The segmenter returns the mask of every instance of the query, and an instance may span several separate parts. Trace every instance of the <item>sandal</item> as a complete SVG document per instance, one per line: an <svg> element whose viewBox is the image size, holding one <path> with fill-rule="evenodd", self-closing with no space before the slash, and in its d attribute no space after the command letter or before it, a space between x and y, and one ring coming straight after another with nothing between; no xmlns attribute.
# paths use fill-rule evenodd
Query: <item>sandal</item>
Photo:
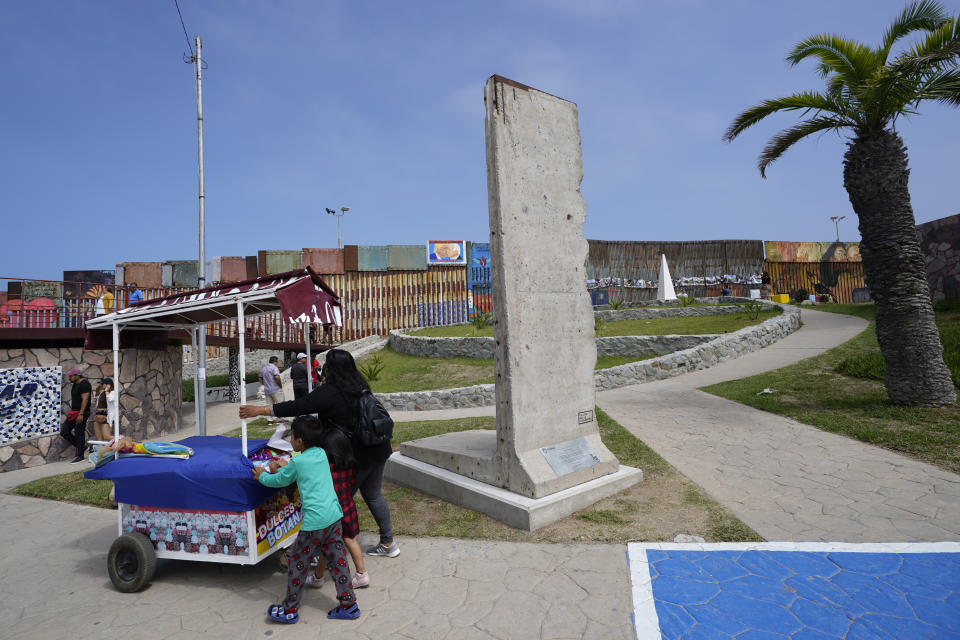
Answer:
<svg viewBox="0 0 960 640"><path fill-rule="evenodd" d="M299 618L297 611L289 612L281 605L275 604L268 607L267 616L272 620L279 623L288 624L298 623Z"/></svg>
<svg viewBox="0 0 960 640"><path fill-rule="evenodd" d="M346 608L341 605L329 611L327 617L330 619L337 619L350 620L360 618L361 613L356 602L351 605L352 606Z"/></svg>

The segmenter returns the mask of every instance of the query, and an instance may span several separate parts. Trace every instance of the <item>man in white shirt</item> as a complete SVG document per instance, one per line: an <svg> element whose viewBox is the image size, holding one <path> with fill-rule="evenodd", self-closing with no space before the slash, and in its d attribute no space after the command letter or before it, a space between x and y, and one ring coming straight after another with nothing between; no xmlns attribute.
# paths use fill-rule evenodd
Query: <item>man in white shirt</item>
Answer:
<svg viewBox="0 0 960 640"><path fill-rule="evenodd" d="M280 372L276 364L279 360L277 356L271 356L268 363L261 369L259 375L259 381L263 388L266 398L268 404L275 404L283 401L282 383L280 376Z"/></svg>

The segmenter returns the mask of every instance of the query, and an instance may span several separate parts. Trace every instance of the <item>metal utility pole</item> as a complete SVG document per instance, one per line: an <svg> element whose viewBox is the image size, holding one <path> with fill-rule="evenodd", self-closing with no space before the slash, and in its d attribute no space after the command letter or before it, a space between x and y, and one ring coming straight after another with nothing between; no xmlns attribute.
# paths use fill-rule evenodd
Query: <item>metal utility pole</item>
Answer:
<svg viewBox="0 0 960 640"><path fill-rule="evenodd" d="M838 244L840 242L839 229L839 221L845 219L846 216L831 216L830 219L835 222L836 235Z"/></svg>
<svg viewBox="0 0 960 640"><path fill-rule="evenodd" d="M338 248L342 248L341 231L341 219L345 213L349 211L350 207L345 206L341 208L339 213L334 210L329 208L325 208L326 212L331 215L333 215L337 218L338 232Z"/></svg>
<svg viewBox="0 0 960 640"><path fill-rule="evenodd" d="M199 221L198 228L198 287L203 289L206 285L205 258L205 245L204 174L202 96L202 79L201 40L200 36L195 36L196 52L192 59L195 67L196 83L198 140ZM197 347L199 356L195 386L195 402L198 409L197 418L197 435L206 436L206 413L205 409L206 391L206 325L200 325L198 333ZM241 395L244 395L243 385L241 385ZM238 327L238 331L242 331L243 327Z"/></svg>

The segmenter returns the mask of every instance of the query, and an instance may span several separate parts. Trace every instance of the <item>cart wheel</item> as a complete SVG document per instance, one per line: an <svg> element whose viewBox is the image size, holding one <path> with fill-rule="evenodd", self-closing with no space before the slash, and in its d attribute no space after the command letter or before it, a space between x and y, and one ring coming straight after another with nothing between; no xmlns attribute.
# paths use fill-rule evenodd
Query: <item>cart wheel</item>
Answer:
<svg viewBox="0 0 960 640"><path fill-rule="evenodd" d="M156 553L149 539L141 533L132 532L122 535L113 542L108 553L108 574L116 589L121 592L130 593L143 589L150 581L155 573L157 564Z"/></svg>
<svg viewBox="0 0 960 640"><path fill-rule="evenodd" d="M289 552L287 548L282 548L275 554L277 561L277 566L279 571L285 573L288 571L289 565Z"/></svg>

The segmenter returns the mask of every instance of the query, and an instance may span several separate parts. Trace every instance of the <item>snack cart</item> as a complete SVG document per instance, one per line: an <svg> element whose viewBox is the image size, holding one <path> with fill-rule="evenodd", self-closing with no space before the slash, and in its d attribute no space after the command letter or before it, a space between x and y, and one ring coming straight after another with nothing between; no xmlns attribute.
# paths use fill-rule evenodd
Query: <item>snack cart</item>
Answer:
<svg viewBox="0 0 960 640"><path fill-rule="evenodd" d="M266 447L267 440L247 438L247 420L241 420L241 439L199 435L177 442L181 450L145 447L141 453L117 454L115 459L85 473L85 478L113 480L115 486L119 535L108 552L108 574L115 587L122 592L136 592L151 582L158 558L198 561L254 564L293 543L301 521L300 499L294 487L278 490L264 487L253 476L250 455ZM240 329L249 317L279 312L283 324L326 323L342 326L338 297L315 272L309 268L148 300L87 322L86 348L104 348L112 341L115 382L120 392L119 348L166 344L171 331L188 331L195 346L197 334L210 323L234 320ZM243 390L245 330L238 330L240 386ZM115 439L119 439L119 414L112 425ZM197 398L197 411L205 411L205 398ZM309 331L304 331L306 349L309 354Z"/></svg>

